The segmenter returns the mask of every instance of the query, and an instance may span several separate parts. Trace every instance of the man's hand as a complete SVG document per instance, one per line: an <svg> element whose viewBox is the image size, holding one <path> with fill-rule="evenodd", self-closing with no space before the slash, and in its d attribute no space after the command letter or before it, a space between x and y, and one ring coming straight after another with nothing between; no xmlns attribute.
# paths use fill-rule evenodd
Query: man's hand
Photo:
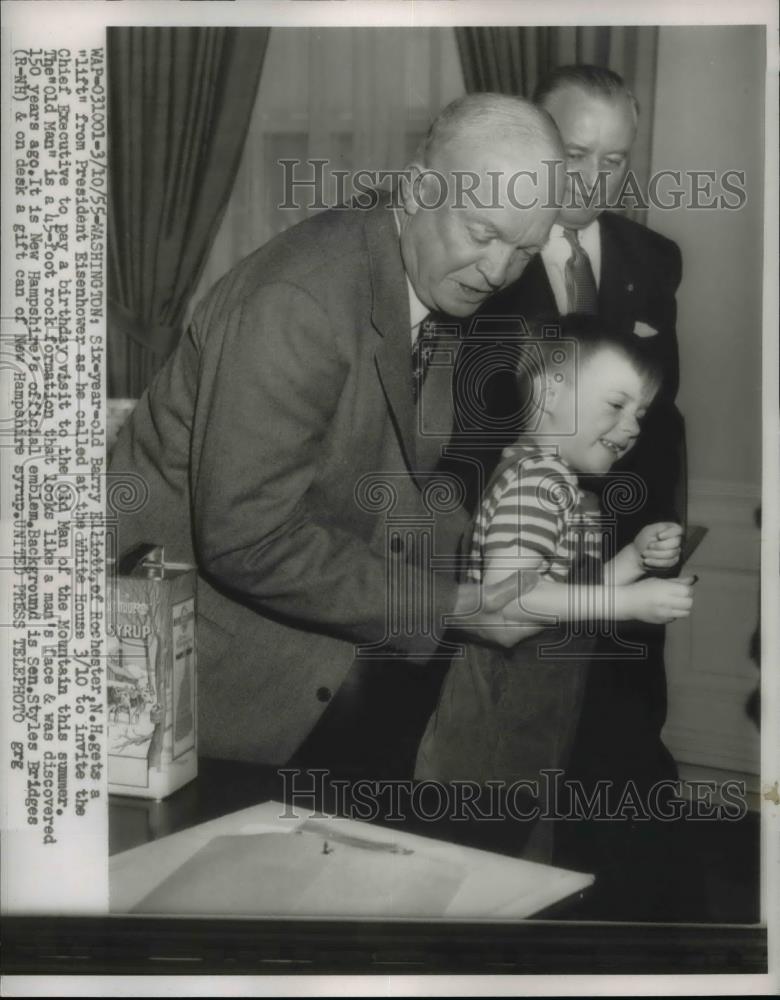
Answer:
<svg viewBox="0 0 780 1000"><path fill-rule="evenodd" d="M678 563L681 553L683 529L680 525L670 522L659 522L647 526L640 531L632 543L632 545L643 571L655 569L671 569Z"/></svg>
<svg viewBox="0 0 780 1000"><path fill-rule="evenodd" d="M615 602L616 618L622 619L629 618L653 624L668 624L677 619L688 617L693 604L692 589L695 580L693 576L671 579L649 578L615 589Z"/></svg>
<svg viewBox="0 0 780 1000"><path fill-rule="evenodd" d="M520 641L539 631L539 624L514 622L504 616L505 609L519 609L518 596L533 588L539 577L534 573L513 573L500 582L487 585L464 583L460 584L452 624L468 637L479 641L509 649Z"/></svg>

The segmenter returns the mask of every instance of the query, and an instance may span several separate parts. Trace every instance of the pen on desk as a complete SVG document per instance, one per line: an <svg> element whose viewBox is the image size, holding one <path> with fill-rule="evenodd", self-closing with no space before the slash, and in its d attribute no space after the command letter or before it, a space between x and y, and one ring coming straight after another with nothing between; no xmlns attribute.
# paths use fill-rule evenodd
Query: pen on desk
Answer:
<svg viewBox="0 0 780 1000"><path fill-rule="evenodd" d="M304 823L296 832L306 832L324 835L329 839L325 841L325 848L329 847L331 843L338 843L371 851L405 855L414 854L413 849L406 848L394 842L384 841L378 841L338 832L329 824L311 820ZM332 847L328 850L324 849L322 853L332 853Z"/></svg>

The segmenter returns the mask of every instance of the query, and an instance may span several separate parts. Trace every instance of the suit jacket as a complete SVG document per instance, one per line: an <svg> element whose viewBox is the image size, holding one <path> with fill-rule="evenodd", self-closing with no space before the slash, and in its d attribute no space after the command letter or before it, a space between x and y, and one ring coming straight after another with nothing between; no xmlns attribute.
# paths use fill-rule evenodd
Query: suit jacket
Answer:
<svg viewBox="0 0 780 1000"><path fill-rule="evenodd" d="M120 551L143 540L165 544L167 559L196 561L198 568L199 743L202 754L276 764L285 762L307 736L353 664L356 644L382 643L387 637L391 610L411 621L415 601L434 586L432 613L436 622L455 605L454 575L420 568L414 542L388 541L392 521L434 531L433 555L453 556L467 519L457 502L442 502L432 517L430 480L443 440L434 433L420 433L411 396L410 326L407 287L393 214L382 204L370 211L332 209L281 234L234 268L206 297L173 355L142 397L119 438L112 459L112 473L139 473L149 486L146 506L120 517ZM451 369L440 365L426 380L426 403L445 435L451 430ZM441 635L400 628L392 636L386 652L425 662ZM405 603L392 605L389 580L403 572L411 583Z"/></svg>
<svg viewBox="0 0 780 1000"><path fill-rule="evenodd" d="M618 546L628 543L642 525L658 520L684 519L686 471L683 419L674 404L679 381L675 294L682 274L681 254L675 243L645 227L608 211L599 216L602 258L599 291L599 313L610 326L632 335L638 322L658 332L646 339L647 349L660 364L664 383L642 426L640 437L633 450L612 469L640 475L648 494L642 507L618 520ZM486 407L482 429L474 406L464 420L462 404L459 408L460 429L473 439L489 440L492 431L496 447L481 452L486 456L486 477L500 454L501 445L513 436L511 414L517 410L512 367L515 360L504 339L503 352L506 362L503 367L494 361L502 352L490 334L502 324L508 338L517 336L519 316L530 322L539 317L557 317L557 306L541 255L535 256L516 283L490 299L473 321L459 364L460 399L476 397L476 392L462 392L463 372L470 368L469 378L473 385L477 369L484 375ZM476 359L481 352L484 365Z"/></svg>

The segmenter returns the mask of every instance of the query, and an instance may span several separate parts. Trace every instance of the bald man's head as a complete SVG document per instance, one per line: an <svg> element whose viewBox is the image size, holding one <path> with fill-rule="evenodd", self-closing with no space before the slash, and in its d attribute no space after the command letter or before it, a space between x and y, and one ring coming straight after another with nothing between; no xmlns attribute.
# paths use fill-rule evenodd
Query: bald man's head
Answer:
<svg viewBox="0 0 780 1000"><path fill-rule="evenodd" d="M551 165L562 160L562 150L557 130L547 114L522 99L500 94L473 94L452 103L435 119L410 168L410 182L404 186L401 246L405 268L419 298L430 308L461 316L472 314L489 295L518 278L529 260L544 244L557 214Z"/></svg>

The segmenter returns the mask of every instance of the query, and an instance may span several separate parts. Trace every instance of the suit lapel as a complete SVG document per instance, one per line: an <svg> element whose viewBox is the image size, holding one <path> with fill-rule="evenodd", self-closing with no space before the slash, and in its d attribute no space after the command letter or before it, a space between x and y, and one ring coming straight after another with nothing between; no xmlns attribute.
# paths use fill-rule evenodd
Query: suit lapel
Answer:
<svg viewBox="0 0 780 1000"><path fill-rule="evenodd" d="M550 284L541 254L537 253L529 262L514 289L512 306L514 314L523 316L527 319L548 315L552 316L558 314L557 306L552 288Z"/></svg>
<svg viewBox="0 0 780 1000"><path fill-rule="evenodd" d="M433 470L442 457L442 450L449 442L452 434L454 405L453 392L453 381L455 366L460 345L458 322L453 320L448 324L443 320L437 332L435 349L429 365L415 414L417 427L416 448L417 467L421 473Z"/></svg>
<svg viewBox="0 0 780 1000"><path fill-rule="evenodd" d="M397 431L409 467L413 469L416 461L415 434L415 411L411 394L411 340L407 285L393 212L382 202L375 211L367 214L366 233L367 238L372 297L371 320L380 338L375 355L376 366L391 416Z"/></svg>
<svg viewBox="0 0 780 1000"><path fill-rule="evenodd" d="M625 252L616 238L608 214L604 213L599 218L601 245L601 272L599 290L599 313L615 328L633 330L633 322L635 311L636 291Z"/></svg>
<svg viewBox="0 0 780 1000"><path fill-rule="evenodd" d="M442 447L448 442L452 431L453 415L452 385L455 361L460 342L457 321L444 331L428 370L419 402L415 404L412 395L412 347L407 285L394 218L391 210L381 207L366 221L372 292L372 323L381 337L375 353L376 366L388 406L409 468L421 487L441 456Z"/></svg>

